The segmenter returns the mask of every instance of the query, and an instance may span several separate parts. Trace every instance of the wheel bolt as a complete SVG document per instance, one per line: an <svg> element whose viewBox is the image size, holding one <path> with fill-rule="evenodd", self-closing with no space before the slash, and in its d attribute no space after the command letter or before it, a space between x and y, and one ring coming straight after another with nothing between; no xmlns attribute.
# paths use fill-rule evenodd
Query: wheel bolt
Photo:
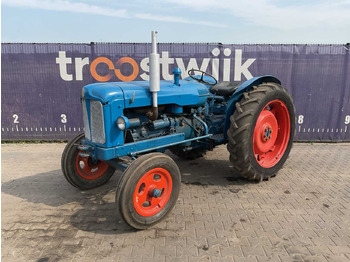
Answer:
<svg viewBox="0 0 350 262"><path fill-rule="evenodd" d="M156 188L155 187L152 191L151 195L155 198L157 198L161 196L162 192L162 191Z"/></svg>

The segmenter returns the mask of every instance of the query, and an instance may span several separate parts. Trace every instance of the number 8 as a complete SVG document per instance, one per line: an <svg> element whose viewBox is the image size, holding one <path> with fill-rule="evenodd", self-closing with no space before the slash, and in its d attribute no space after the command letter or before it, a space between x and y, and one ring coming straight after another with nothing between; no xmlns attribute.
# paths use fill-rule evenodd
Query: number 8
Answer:
<svg viewBox="0 0 350 262"><path fill-rule="evenodd" d="M303 124L304 116L303 115L299 115L298 120L298 124Z"/></svg>

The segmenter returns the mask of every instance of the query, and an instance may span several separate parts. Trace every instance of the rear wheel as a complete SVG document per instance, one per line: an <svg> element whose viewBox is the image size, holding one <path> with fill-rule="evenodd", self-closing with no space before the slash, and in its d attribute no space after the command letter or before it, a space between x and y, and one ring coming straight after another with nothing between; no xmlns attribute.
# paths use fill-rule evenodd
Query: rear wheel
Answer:
<svg viewBox="0 0 350 262"><path fill-rule="evenodd" d="M163 220L168 213L172 210L177 200L180 191L181 179L181 175L178 167L172 159L166 155L161 153L151 153L141 156L130 164L123 174L117 187L116 194L116 204L120 214L127 224L137 229L145 229Z"/></svg>
<svg viewBox="0 0 350 262"><path fill-rule="evenodd" d="M83 157L79 155L80 150L78 148L81 142L84 138L84 134L80 134L69 142L66 146L62 154L61 165L62 171L67 181L74 186L78 188L83 190L90 189L103 185L105 183L111 178L115 171L115 169L108 164L104 162L100 161L95 161L90 157Z"/></svg>
<svg viewBox="0 0 350 262"><path fill-rule="evenodd" d="M295 125L295 110L292 99L287 90L279 84L273 83L263 83L249 92L245 93L241 100L236 103L236 109L234 113L230 118L231 124L228 133L228 143L227 147L230 153L230 160L237 172L247 179L259 181L273 176L280 170L287 159L291 149L294 135Z"/></svg>

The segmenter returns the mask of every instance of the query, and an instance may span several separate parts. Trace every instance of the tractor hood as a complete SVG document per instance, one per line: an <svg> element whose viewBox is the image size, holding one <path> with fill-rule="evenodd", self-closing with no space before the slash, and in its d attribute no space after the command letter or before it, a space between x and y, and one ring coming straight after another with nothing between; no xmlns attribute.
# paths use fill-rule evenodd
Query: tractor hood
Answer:
<svg viewBox="0 0 350 262"><path fill-rule="evenodd" d="M151 106L152 104L152 94L149 89L149 81L135 81L131 82L114 82L90 84L84 87L85 98L89 99L98 100L104 104L109 103L115 100L124 99L124 108L129 108ZM175 104L180 106L195 105L202 105L206 100L209 94L209 90L207 86L189 78L180 81L180 86L175 85L172 81L160 81L160 90L158 93L158 105L167 104Z"/></svg>
<svg viewBox="0 0 350 262"><path fill-rule="evenodd" d="M117 85L119 83L114 82L111 82L107 83L96 83L87 85L83 87L83 94L86 99L96 100L102 102L100 103L105 104L111 101L120 99L124 99L123 92L121 88Z"/></svg>

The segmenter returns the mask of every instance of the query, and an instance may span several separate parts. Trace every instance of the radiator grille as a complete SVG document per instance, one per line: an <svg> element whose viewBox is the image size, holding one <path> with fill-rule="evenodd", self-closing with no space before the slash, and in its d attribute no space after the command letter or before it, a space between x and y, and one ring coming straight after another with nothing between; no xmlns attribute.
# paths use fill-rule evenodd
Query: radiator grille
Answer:
<svg viewBox="0 0 350 262"><path fill-rule="evenodd" d="M98 101L91 100L90 103L90 121L92 142L100 144L104 144L105 142L104 122L103 109L102 103Z"/></svg>
<svg viewBox="0 0 350 262"><path fill-rule="evenodd" d="M86 101L84 100L82 100L83 119L84 126L85 136L86 139L91 140L91 137L89 124L87 111L86 106Z"/></svg>

